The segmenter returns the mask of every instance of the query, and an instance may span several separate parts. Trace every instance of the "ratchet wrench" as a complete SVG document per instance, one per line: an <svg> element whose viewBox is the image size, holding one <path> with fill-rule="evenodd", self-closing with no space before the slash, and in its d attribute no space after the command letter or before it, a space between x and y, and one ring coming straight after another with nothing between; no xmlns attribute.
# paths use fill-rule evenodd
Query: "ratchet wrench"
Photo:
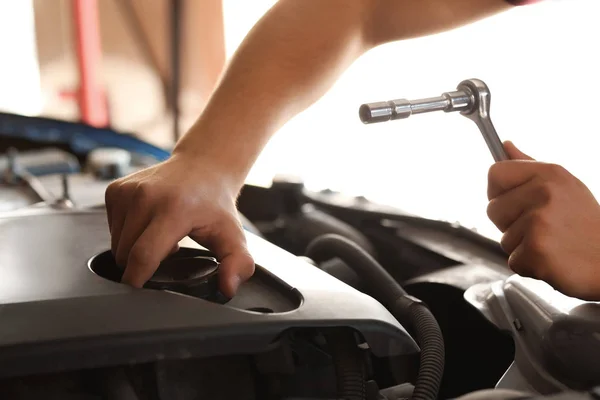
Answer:
<svg viewBox="0 0 600 400"><path fill-rule="evenodd" d="M367 124L407 118L412 115L436 111L453 112L459 112L476 123L495 161L509 160L507 155L490 117L490 100L491 96L489 88L481 79L469 79L461 82L455 91L443 93L441 96L410 101L405 99L401 99L363 104L359 109L359 115L362 122Z"/></svg>

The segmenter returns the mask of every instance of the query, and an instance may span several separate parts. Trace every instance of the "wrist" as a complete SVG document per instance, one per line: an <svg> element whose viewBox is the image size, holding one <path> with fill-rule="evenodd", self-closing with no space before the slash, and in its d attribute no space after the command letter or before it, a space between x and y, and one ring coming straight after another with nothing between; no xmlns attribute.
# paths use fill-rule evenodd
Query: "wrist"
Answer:
<svg viewBox="0 0 600 400"><path fill-rule="evenodd" d="M174 161L183 163L190 172L195 171L208 176L206 178L225 188L235 197L243 185L253 162L244 162L244 157L236 150L234 146L228 146L227 141L222 138L216 139L208 138L204 132L194 132L192 128L177 144L173 150L171 158Z"/></svg>
<svg viewBox="0 0 600 400"><path fill-rule="evenodd" d="M284 107L268 107L273 101L267 96L252 96L253 89L248 95L248 82L236 82L235 75L229 79L224 78L214 92L199 118L180 140L175 147L174 154L185 154L185 157L191 157L205 165L209 162L215 171L234 182L238 190L243 184L254 163L272 135L277 131L285 119ZM232 109L231 104L237 105Z"/></svg>

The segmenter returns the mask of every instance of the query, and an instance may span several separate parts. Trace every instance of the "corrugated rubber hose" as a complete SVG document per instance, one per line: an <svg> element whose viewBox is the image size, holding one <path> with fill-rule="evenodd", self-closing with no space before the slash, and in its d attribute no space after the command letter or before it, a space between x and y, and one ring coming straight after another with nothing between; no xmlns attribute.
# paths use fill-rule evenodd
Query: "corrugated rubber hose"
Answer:
<svg viewBox="0 0 600 400"><path fill-rule="evenodd" d="M337 396L338 400L366 400L366 369L362 353L358 346L352 330L341 328L333 328L325 331L325 337L333 360L337 381Z"/></svg>
<svg viewBox="0 0 600 400"><path fill-rule="evenodd" d="M318 263L336 257L342 260L357 273L377 300L384 304L399 322L407 325L421 349L419 370L413 394L411 399L420 400L432 400L437 398L442 379L445 359L445 348L442 334L438 324L431 312L423 303L409 295L380 264L357 244L341 236L333 234L327 234L314 239L307 248L305 255Z"/></svg>

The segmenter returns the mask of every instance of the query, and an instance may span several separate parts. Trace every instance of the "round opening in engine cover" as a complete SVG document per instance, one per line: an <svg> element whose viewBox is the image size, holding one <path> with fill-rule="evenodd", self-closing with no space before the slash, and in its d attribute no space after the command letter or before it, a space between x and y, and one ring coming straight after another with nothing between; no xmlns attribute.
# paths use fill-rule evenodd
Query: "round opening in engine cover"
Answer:
<svg viewBox="0 0 600 400"><path fill-rule="evenodd" d="M145 283L144 288L170 291L224 304L228 300L218 290L218 276L219 264L214 256L210 252L198 249L188 248L180 248L179 250L162 261L157 270L150 280ZM124 269L116 263L111 251L106 251L97 255L90 260L89 266L92 271L103 278L120 283Z"/></svg>

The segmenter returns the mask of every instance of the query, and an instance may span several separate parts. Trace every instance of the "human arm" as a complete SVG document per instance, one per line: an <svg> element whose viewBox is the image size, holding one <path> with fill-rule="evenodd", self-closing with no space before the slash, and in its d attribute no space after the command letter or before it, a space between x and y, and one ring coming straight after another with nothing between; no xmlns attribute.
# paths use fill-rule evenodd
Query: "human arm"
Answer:
<svg viewBox="0 0 600 400"><path fill-rule="evenodd" d="M600 205L587 187L564 168L555 164L538 162L520 151L512 143L508 142L504 145L511 160L494 164L489 170L488 191L488 216L503 234L501 246L509 256L508 263L511 269L523 276L543 280L565 294L585 300L600 301L600 215Z"/></svg>
<svg viewBox="0 0 600 400"><path fill-rule="evenodd" d="M126 266L123 281L139 287L150 278L160 263L184 236L188 236L214 252L221 263L221 289L228 296L235 294L238 285L253 274L254 264L246 248L245 237L237 219L235 199L251 167L271 136L286 122L321 97L347 67L368 50L384 43L442 32L503 11L512 7L504 0L280 0L254 27L240 46L199 119L177 144L171 158L164 163L119 180L108 186L106 200L113 252L119 264Z"/></svg>
<svg viewBox="0 0 600 400"><path fill-rule="evenodd" d="M243 181L254 162L272 135L286 122L319 99L354 61L368 50L385 43L442 32L511 8L505 0L324 0L280 0L252 29L238 49L203 113L195 125L177 145L175 152L220 159L219 167L235 177L238 185Z"/></svg>

